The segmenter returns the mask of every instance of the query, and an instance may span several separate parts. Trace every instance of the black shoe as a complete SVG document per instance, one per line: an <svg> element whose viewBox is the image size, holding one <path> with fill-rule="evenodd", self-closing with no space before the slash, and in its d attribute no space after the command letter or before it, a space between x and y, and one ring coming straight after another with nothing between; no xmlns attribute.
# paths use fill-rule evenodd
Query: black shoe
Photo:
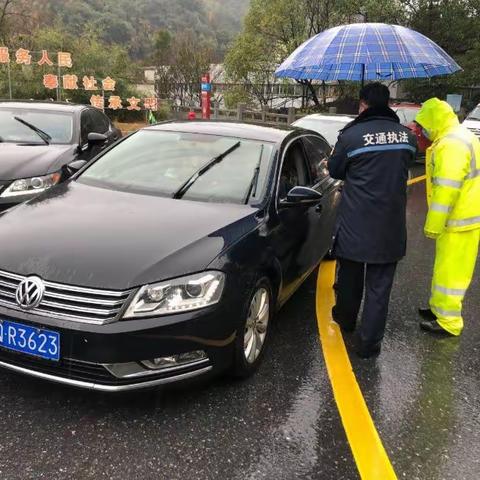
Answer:
<svg viewBox="0 0 480 480"><path fill-rule="evenodd" d="M425 320L420 322L420 328L425 331L439 335L451 337L449 336L456 336L454 335L453 335L443 328L440 325L436 320Z"/></svg>
<svg viewBox="0 0 480 480"><path fill-rule="evenodd" d="M332 309L332 318L339 326L343 334L344 333L351 333L355 331L355 324L345 324L339 320L338 316L336 313L336 309L335 305Z"/></svg>
<svg viewBox="0 0 480 480"><path fill-rule="evenodd" d="M381 344L375 344L377 345L369 346L362 346L357 347L356 352L357 356L363 359L375 358L376 357L381 353Z"/></svg>
<svg viewBox="0 0 480 480"><path fill-rule="evenodd" d="M418 312L421 317L425 320L430 321L436 321L437 319L436 315L434 314L430 308L426 309L418 309Z"/></svg>

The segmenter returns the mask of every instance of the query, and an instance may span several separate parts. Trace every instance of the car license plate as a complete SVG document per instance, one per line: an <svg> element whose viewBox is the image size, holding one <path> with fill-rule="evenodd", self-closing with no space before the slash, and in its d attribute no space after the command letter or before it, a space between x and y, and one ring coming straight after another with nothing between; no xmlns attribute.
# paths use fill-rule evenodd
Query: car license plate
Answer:
<svg viewBox="0 0 480 480"><path fill-rule="evenodd" d="M29 326L4 320L6 321L0 321L0 346L12 350L23 353L40 357L45 359L58 361L60 358L60 336L58 332L36 328Z"/></svg>

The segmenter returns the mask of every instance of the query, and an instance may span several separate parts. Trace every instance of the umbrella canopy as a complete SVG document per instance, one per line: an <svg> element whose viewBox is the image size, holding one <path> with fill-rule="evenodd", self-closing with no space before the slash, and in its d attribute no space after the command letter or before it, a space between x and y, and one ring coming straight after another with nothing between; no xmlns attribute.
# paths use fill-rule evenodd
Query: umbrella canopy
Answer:
<svg viewBox="0 0 480 480"><path fill-rule="evenodd" d="M327 81L340 80L360 81L367 80L394 80L412 78L429 78L434 76L451 74L462 69L446 52L430 39L415 31L401 26L376 23L361 23L335 27L327 30L309 39L293 52L276 71L276 76L304 80L323 80Z"/></svg>

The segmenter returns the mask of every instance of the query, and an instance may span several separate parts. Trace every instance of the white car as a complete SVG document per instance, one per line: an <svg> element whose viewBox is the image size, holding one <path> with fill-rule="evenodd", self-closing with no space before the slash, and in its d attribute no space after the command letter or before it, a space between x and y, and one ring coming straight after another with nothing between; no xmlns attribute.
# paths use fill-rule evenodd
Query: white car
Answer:
<svg viewBox="0 0 480 480"><path fill-rule="evenodd" d="M312 114L301 118L294 122L292 125L296 127L312 130L322 135L333 148L337 140L340 131L355 118L355 116L326 114Z"/></svg>
<svg viewBox="0 0 480 480"><path fill-rule="evenodd" d="M463 123L463 125L473 132L476 135L480 137L480 103L473 111L469 113Z"/></svg>
<svg viewBox="0 0 480 480"><path fill-rule="evenodd" d="M322 135L333 148L337 141L339 133L343 128L355 118L355 115L311 114L297 120L291 125L297 127L312 130ZM412 177L412 171L409 169L408 176L409 181Z"/></svg>

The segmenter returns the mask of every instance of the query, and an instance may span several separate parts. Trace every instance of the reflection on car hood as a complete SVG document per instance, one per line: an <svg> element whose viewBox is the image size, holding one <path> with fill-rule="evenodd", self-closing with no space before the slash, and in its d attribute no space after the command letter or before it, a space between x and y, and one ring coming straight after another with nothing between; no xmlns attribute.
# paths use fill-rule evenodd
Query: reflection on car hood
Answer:
<svg viewBox="0 0 480 480"><path fill-rule="evenodd" d="M0 180L11 180L21 178L27 178L39 175L50 173L56 169L57 160L72 151L75 147L71 145L25 145L0 142Z"/></svg>
<svg viewBox="0 0 480 480"><path fill-rule="evenodd" d="M227 247L257 226L256 209L245 205L231 205L196 202L120 192L71 182L59 186L0 217L0 269L26 275L35 274L46 280L74 285L113 289L124 289L202 270Z"/></svg>

